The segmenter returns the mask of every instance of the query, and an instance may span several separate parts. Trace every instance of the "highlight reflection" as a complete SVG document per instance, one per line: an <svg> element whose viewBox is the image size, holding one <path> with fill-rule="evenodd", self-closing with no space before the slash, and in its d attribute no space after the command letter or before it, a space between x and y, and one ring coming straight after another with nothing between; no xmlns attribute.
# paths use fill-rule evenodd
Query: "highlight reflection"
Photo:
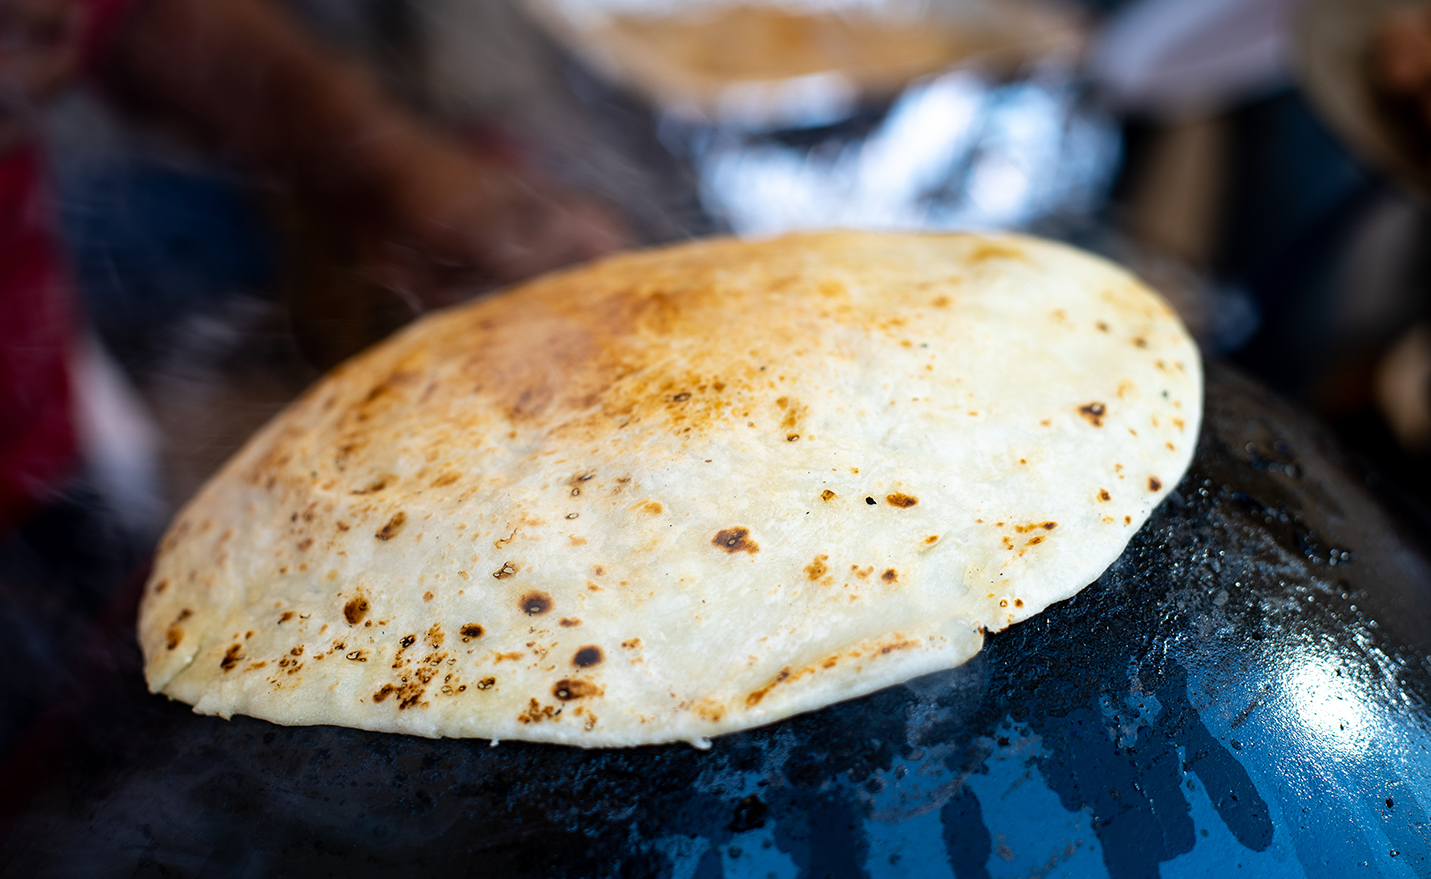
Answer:
<svg viewBox="0 0 1431 879"><path fill-rule="evenodd" d="M756 133L739 129L689 130L684 139L699 171L703 204L739 234L760 235L817 227L884 228L1026 228L1036 223L1082 215L1104 198L1120 157L1120 137L1110 121L1084 103L1079 89L1064 70L1048 69L1027 80L1004 84L971 69L947 73L912 86L864 132L855 118L826 129Z"/></svg>
<svg viewBox="0 0 1431 879"><path fill-rule="evenodd" d="M1323 656L1308 652L1297 656L1288 668L1284 686L1288 706L1294 714L1293 727L1328 749L1350 755L1361 754L1367 742L1374 734L1375 715L1370 707L1375 696L1361 685L1351 673Z"/></svg>

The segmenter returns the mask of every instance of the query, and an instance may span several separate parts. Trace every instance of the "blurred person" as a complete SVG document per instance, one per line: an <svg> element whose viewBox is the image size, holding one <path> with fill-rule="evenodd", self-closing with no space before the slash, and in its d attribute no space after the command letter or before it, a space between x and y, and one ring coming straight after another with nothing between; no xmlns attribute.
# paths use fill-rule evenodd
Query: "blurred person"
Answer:
<svg viewBox="0 0 1431 879"><path fill-rule="evenodd" d="M83 627L125 577L135 577L149 546L105 507L82 463L76 403L89 389L75 378L84 345L74 281L65 265L36 108L80 77L89 77L121 106L259 167L277 187L327 207L326 215L359 224L384 278L420 306L438 304L453 277L498 284L611 250L623 241L620 223L600 208L520 172L508 160L469 153L385 98L366 75L335 58L304 33L274 0L0 0L0 659L12 673L0 695L0 749L23 727L26 718L54 692L55 677Z"/></svg>
<svg viewBox="0 0 1431 879"><path fill-rule="evenodd" d="M378 224L383 276L431 305L452 274L471 273L491 283L506 282L615 248L622 240L616 224L600 210L517 173L506 162L470 154L385 99L364 75L327 54L270 0L0 0L0 304L6 316L0 327L0 527L14 524L75 466L69 365L77 319L73 292L55 240L56 222L45 179L43 150L33 129L34 106L86 73L122 104L261 166L280 187L340 209L331 213Z"/></svg>

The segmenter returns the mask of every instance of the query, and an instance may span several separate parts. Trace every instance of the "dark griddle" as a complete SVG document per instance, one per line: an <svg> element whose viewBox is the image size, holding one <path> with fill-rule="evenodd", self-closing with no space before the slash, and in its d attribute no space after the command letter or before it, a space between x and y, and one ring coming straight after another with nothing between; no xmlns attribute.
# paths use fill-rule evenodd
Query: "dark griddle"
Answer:
<svg viewBox="0 0 1431 879"><path fill-rule="evenodd" d="M764 875L760 863L782 865L783 875L1003 875L1034 852L1026 838L1073 826L1045 875L1157 876L1160 862L1182 857L1207 866L1242 864L1257 875L1339 876L1359 862L1431 875L1425 806L1430 806L1431 582L1425 557L1314 426L1244 379L1213 365L1203 436L1191 471L1103 578L1075 598L988 640L985 652L964 667L750 732L719 738L707 753L681 745L601 752L506 741L430 740L329 727L285 728L252 719L202 717L145 691L132 632L134 598L91 638L85 688L43 720L2 777L12 818L0 848L4 876L679 876Z"/></svg>

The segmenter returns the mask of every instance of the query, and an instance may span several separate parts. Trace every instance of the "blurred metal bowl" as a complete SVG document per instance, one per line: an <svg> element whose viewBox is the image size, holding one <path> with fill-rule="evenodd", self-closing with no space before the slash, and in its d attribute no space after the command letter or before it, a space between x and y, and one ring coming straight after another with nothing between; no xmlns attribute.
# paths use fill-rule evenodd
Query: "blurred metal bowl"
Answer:
<svg viewBox="0 0 1431 879"><path fill-rule="evenodd" d="M530 16L596 79L647 106L662 143L695 171L701 204L717 226L747 236L814 228L1029 228L1070 217L1086 217L1103 204L1120 158L1118 127L1089 101L1077 77L1077 63L1085 38L1083 19L1067 5L1041 0L1000 3L982 0L937 4L911 0L771 0L738 6L723 0L525 0Z"/></svg>
<svg viewBox="0 0 1431 879"><path fill-rule="evenodd" d="M609 79L642 95L661 112L694 123L772 130L826 124L848 116L865 103L893 97L914 79L957 67L1012 70L1040 57L1077 55L1084 41L1082 21L1072 8L1055 0L963 0L941 3L913 0L758 0L738 4L724 0L524 0L533 18L574 54Z"/></svg>

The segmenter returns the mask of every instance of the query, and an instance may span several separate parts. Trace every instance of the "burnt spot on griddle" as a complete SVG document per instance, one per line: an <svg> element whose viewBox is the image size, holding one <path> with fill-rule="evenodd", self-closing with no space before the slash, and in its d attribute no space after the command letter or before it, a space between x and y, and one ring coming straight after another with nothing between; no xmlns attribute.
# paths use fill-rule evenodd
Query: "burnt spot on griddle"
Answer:
<svg viewBox="0 0 1431 879"><path fill-rule="evenodd" d="M565 628L572 628L581 625L582 620L575 618L563 618L559 621L559 625Z"/></svg>
<svg viewBox="0 0 1431 879"><path fill-rule="evenodd" d="M400 533L406 522L407 518L405 512L397 511L384 526L375 533L375 537L380 540L387 541L391 539Z"/></svg>
<svg viewBox="0 0 1431 879"><path fill-rule="evenodd" d="M877 503L875 499L868 495L865 499L866 505L876 505Z"/></svg>
<svg viewBox="0 0 1431 879"><path fill-rule="evenodd" d="M471 639L481 637L485 631L481 625L474 623L469 623L462 626L459 631L461 639L464 643L470 642Z"/></svg>
<svg viewBox="0 0 1431 879"><path fill-rule="evenodd" d="M343 613L349 625L356 625L363 621L371 606L365 596L359 595L349 600L344 606Z"/></svg>
<svg viewBox="0 0 1431 879"><path fill-rule="evenodd" d="M557 682L553 689L553 694L558 700L567 701L600 695L602 691L599 687L589 682L578 680L564 679Z"/></svg>
<svg viewBox="0 0 1431 879"><path fill-rule="evenodd" d="M808 579L813 582L818 580L826 575L829 569L826 563L829 557L826 553L815 556L811 564L806 566L804 569Z"/></svg>
<svg viewBox="0 0 1431 879"><path fill-rule="evenodd" d="M711 543L731 554L743 552L753 555L759 551L759 545L749 538L749 529L742 527L733 527L720 530L712 539Z"/></svg>
<svg viewBox="0 0 1431 879"><path fill-rule="evenodd" d="M1148 486L1150 492L1156 492L1160 490L1162 486L1161 480L1154 476L1153 477L1149 477Z"/></svg>
<svg viewBox="0 0 1431 879"><path fill-rule="evenodd" d="M434 650L440 648L444 642L445 638L445 633L439 624L434 624L427 632L425 638L426 643Z"/></svg>
<svg viewBox="0 0 1431 879"><path fill-rule="evenodd" d="M184 631L179 625L171 625L166 632L166 648L171 651L177 648L182 641L184 636Z"/></svg>
<svg viewBox="0 0 1431 879"><path fill-rule="evenodd" d="M521 597L519 604L522 612L530 616L541 615L550 611L553 605L552 599L548 594L541 592L531 592Z"/></svg>
<svg viewBox="0 0 1431 879"><path fill-rule="evenodd" d="M1107 409L1105 404L1101 402L1093 402L1079 407L1079 413L1095 427L1101 427L1103 419L1107 413Z"/></svg>
<svg viewBox="0 0 1431 879"><path fill-rule="evenodd" d="M739 800L735 807L733 817L727 829L736 833L741 833L760 828L764 826L768 815L768 808L754 793Z"/></svg>
<svg viewBox="0 0 1431 879"><path fill-rule="evenodd" d="M892 568L884 571L881 575L881 579L886 582L891 583L898 581L898 572Z"/></svg>
<svg viewBox="0 0 1431 879"><path fill-rule="evenodd" d="M832 490L826 489L821 492L821 499L827 502L834 499L836 497L836 493Z"/></svg>
<svg viewBox="0 0 1431 879"><path fill-rule="evenodd" d="M918 504L919 500L915 497L901 493L891 493L885 497L886 502L893 506L900 508L908 508Z"/></svg>
<svg viewBox="0 0 1431 879"><path fill-rule="evenodd" d="M416 641L416 636L413 634L409 634L400 639L400 650L411 647Z"/></svg>
<svg viewBox="0 0 1431 879"><path fill-rule="evenodd" d="M161 579L154 583L153 590L155 594L161 594L167 590L169 583L168 579Z"/></svg>
<svg viewBox="0 0 1431 879"><path fill-rule="evenodd" d="M227 650L220 662L221 669L226 673L232 670L233 667L244 658L241 644L233 644Z"/></svg>
<svg viewBox="0 0 1431 879"><path fill-rule="evenodd" d="M587 668L601 663L604 659L604 654L600 647L593 645L589 645L579 648L576 652L572 661L576 667Z"/></svg>
<svg viewBox="0 0 1431 879"><path fill-rule="evenodd" d="M476 688L479 690L487 690L496 685L496 678L488 676L482 679L475 684Z"/></svg>
<svg viewBox="0 0 1431 879"><path fill-rule="evenodd" d="M1014 526L1014 530L1019 534L1034 532L1041 530L1046 531L1050 531L1056 528L1058 523L1053 521L1047 521L1039 523L1032 523L1025 525L1018 525Z"/></svg>
<svg viewBox="0 0 1431 879"><path fill-rule="evenodd" d="M514 562L504 562L503 566L491 575L498 580L503 580L516 576L518 569Z"/></svg>
<svg viewBox="0 0 1431 879"><path fill-rule="evenodd" d="M1107 489L1100 489L1098 496L1099 501L1104 502L1111 501L1111 495Z"/></svg>
<svg viewBox="0 0 1431 879"><path fill-rule="evenodd" d="M291 620L295 616L295 612L291 611L286 611L279 617L278 623L282 624Z"/></svg>

